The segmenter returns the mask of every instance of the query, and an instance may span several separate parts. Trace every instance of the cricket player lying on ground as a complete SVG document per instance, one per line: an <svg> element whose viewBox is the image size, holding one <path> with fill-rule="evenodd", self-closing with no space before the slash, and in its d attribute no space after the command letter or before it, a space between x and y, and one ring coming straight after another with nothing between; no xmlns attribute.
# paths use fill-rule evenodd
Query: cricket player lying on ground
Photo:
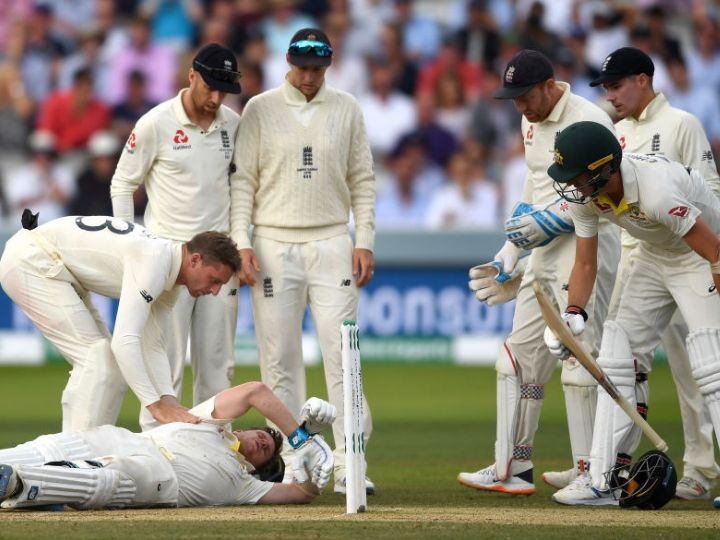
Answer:
<svg viewBox="0 0 720 540"><path fill-rule="evenodd" d="M301 425L275 395L262 382L249 382L221 392L191 409L192 413L202 419L202 423L169 423L137 435L123 428L107 425L82 431L45 435L10 449L0 450L0 499L2 508L29 508L42 505L67 504L77 509L210 506L304 503L311 501L327 483L334 466L333 452L318 433L335 419L336 407L318 398L310 398L300 410ZM265 428L231 431L227 425L232 419L245 414L252 406L284 432L294 449L290 470L285 476L291 482L281 483L262 480L272 475L282 481L284 465L279 455L282 438L275 429Z"/></svg>
<svg viewBox="0 0 720 540"><path fill-rule="evenodd" d="M651 372L643 359L650 358L677 307L691 330L686 340L691 371L704 400L716 433L720 433L720 243L720 203L698 172L659 155L624 154L614 134L602 125L592 122L578 122L562 130L555 140L554 163L548 170L560 195L570 202L576 237L576 256L569 283L568 302L563 318L574 335L582 334L589 317L584 309L590 296L597 270L598 217L605 216L643 242L630 255L630 268L615 320L605 322L598 363L629 402L636 404L636 386L641 383L636 374ZM553 495L554 502L572 505L617 505L613 491L614 486L604 474L614 465L618 449L629 438L637 436L630 420L603 388L599 388L588 474L579 474L573 482ZM545 341L552 354L565 358L569 353L550 330L546 328Z"/></svg>

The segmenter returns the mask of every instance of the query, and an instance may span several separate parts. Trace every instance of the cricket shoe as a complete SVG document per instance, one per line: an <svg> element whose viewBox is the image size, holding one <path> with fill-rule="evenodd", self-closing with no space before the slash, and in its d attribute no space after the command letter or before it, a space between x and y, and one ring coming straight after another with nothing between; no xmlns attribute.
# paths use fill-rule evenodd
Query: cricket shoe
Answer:
<svg viewBox="0 0 720 540"><path fill-rule="evenodd" d="M0 502L5 500L15 495L22 485L14 468L9 465L0 465Z"/></svg>
<svg viewBox="0 0 720 540"><path fill-rule="evenodd" d="M516 466L514 462L511 466L511 475L505 480L497 479L496 468L494 464L475 472L460 472L457 479L460 484L478 490L491 491L515 495L531 495L535 493L535 487L533 481L533 471L532 464L529 462L529 467L521 471L516 471Z"/></svg>
<svg viewBox="0 0 720 540"><path fill-rule="evenodd" d="M554 502L565 505L594 506L618 506L618 502L609 491L600 491L593 487L589 474L585 473L577 476L569 485L553 494L552 499Z"/></svg>
<svg viewBox="0 0 720 540"><path fill-rule="evenodd" d="M710 491L700 482L689 476L683 476L681 480L677 482L675 497L679 499L688 500L709 500L711 496Z"/></svg>
<svg viewBox="0 0 720 540"><path fill-rule="evenodd" d="M577 469L573 468L563 471L550 471L542 473L541 478L545 483L559 490L566 487L577 477L578 473Z"/></svg>
<svg viewBox="0 0 720 540"><path fill-rule="evenodd" d="M335 481L333 492L339 494L346 494L346 477L342 475L342 477ZM375 485L367 476L365 477L366 491L367 495L375 495Z"/></svg>

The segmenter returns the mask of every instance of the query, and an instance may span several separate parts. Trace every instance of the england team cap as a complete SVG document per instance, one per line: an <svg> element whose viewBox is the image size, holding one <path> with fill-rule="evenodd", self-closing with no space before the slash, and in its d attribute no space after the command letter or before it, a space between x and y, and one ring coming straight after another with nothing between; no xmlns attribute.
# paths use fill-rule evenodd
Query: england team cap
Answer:
<svg viewBox="0 0 720 540"><path fill-rule="evenodd" d="M554 71L550 60L541 52L529 49L523 49L511 58L507 65L503 75L503 86L496 90L493 97L497 99L514 99L520 97L537 84L554 77Z"/></svg>
<svg viewBox="0 0 720 540"><path fill-rule="evenodd" d="M241 76L238 70L238 64L234 53L229 49L217 43L211 43L202 47L197 53L193 60L192 65L193 69L199 73L205 82L210 88L223 92L235 94L239 94L241 91L239 80Z"/></svg>
<svg viewBox="0 0 720 540"><path fill-rule="evenodd" d="M600 76L591 82L590 86L594 87L607 83L614 82L628 76L641 74L642 73L652 77L654 73L654 65L650 57L645 53L639 49L632 47L623 47L611 53L605 60L601 68Z"/></svg>

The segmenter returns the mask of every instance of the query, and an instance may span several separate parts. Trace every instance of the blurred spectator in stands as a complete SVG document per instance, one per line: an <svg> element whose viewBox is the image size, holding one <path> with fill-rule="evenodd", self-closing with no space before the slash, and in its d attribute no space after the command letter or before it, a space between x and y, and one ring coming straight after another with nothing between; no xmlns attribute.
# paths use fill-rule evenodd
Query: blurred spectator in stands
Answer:
<svg viewBox="0 0 720 540"><path fill-rule="evenodd" d="M439 25L435 20L420 14L414 8L414 0L395 0L395 6L394 21L401 26L403 39L403 48L410 59L421 64L433 60L438 54L441 43L441 34Z"/></svg>
<svg viewBox="0 0 720 540"><path fill-rule="evenodd" d="M243 56L242 58L243 62L260 65L263 73L263 90L274 88L282 84L289 68L285 56L281 56L270 55L265 42L264 35L259 27L255 27L248 33Z"/></svg>
<svg viewBox="0 0 720 540"><path fill-rule="evenodd" d="M494 168L496 162L503 163L505 152L512 142L520 124L521 117L510 100L499 100L492 97L496 89L502 85L501 75L496 71L490 71L485 74L480 100L474 106L470 123L468 139L465 144L477 147L472 152L490 169Z"/></svg>
<svg viewBox="0 0 720 540"><path fill-rule="evenodd" d="M379 41L381 44L381 51L377 56L383 57L392 67L395 77L394 85L397 90L408 96L414 96L415 94L418 71L416 64L408 58L403 47L402 30L398 24L390 23L382 26Z"/></svg>
<svg viewBox="0 0 720 540"><path fill-rule="evenodd" d="M0 0L0 62L6 58L8 49L11 43L11 35L15 27L22 24L30 15L32 5L30 0Z"/></svg>
<svg viewBox="0 0 720 540"><path fill-rule="evenodd" d="M414 102L411 98L401 93L394 88L394 73L391 65L383 58L376 58L370 61L370 91L361 96L358 100L363 113L367 131L368 140L376 161L380 161L395 147L402 135L414 129L417 124L417 116Z"/></svg>
<svg viewBox="0 0 720 540"><path fill-rule="evenodd" d="M245 48L248 37L248 32L255 32L260 26L265 16L263 0L211 0L210 9L210 15L226 13L228 11L232 14L228 17L229 25L229 41L228 45L238 56L245 56ZM215 11L220 7L219 12ZM216 5L221 3L221 7Z"/></svg>
<svg viewBox="0 0 720 540"><path fill-rule="evenodd" d="M197 26L202 20L204 16L203 5L200 0L142 0L139 6L139 14L151 22L152 42L168 46L178 55L185 51L192 43L195 37Z"/></svg>
<svg viewBox="0 0 720 540"><path fill-rule="evenodd" d="M695 47L688 52L687 63L691 84L695 86L710 86L714 92L720 93L720 31L717 19L713 17L708 17L696 21L694 25L694 38Z"/></svg>
<svg viewBox="0 0 720 540"><path fill-rule="evenodd" d="M458 30L455 38L462 56L471 62L482 66L486 69L493 69L499 54L501 37L497 30L495 21L487 6L487 0L469 0L467 7L467 24Z"/></svg>
<svg viewBox="0 0 720 540"><path fill-rule="evenodd" d="M5 194L9 209L10 222L18 223L24 207L40 213L39 219L43 223L67 214L66 205L75 192L75 186L73 176L70 170L66 167L57 163L55 139L51 133L42 131L34 131L30 137L29 142L31 154L31 161L25 165L9 172L5 180Z"/></svg>
<svg viewBox="0 0 720 540"><path fill-rule="evenodd" d="M387 55L387 51L383 51L381 47L381 35L383 27L394 19L395 13L394 0L354 0L348 5L353 26L357 40L353 39L353 45L358 54L365 56L375 56L383 53ZM402 35L400 31L400 47L402 50Z"/></svg>
<svg viewBox="0 0 720 540"><path fill-rule="evenodd" d="M26 148L27 138L31 128L31 118L34 111L34 104L25 91L23 82L15 65L9 62L1 62L0 67L0 127L0 173L23 159Z"/></svg>
<svg viewBox="0 0 720 540"><path fill-rule="evenodd" d="M666 10L660 3L649 6L643 12L646 26L650 35L649 39L651 51L661 58L666 61L671 57L679 57L681 53L680 41L670 34L666 25Z"/></svg>
<svg viewBox="0 0 720 540"><path fill-rule="evenodd" d="M121 149L119 139L109 131L101 131L94 134L88 144L89 161L87 166L77 178L75 195L68 205L68 215L91 215L112 216L112 204L110 196L110 185Z"/></svg>
<svg viewBox="0 0 720 540"><path fill-rule="evenodd" d="M119 140L124 141L128 138L139 118L151 109L155 104L148 99L145 77L142 71L134 70L129 73L127 86L128 90L126 99L122 102L114 106L111 113L111 130Z"/></svg>
<svg viewBox="0 0 720 540"><path fill-rule="evenodd" d="M170 98L175 92L175 76L178 65L175 55L169 47L151 42L150 35L150 28L148 20L137 15L130 23L129 32L130 41L126 47L117 54L113 60L110 77L111 85L110 103L114 105L123 102L127 97L127 87L129 72L139 70L143 72L146 78L148 96L151 101L158 103Z"/></svg>
<svg viewBox="0 0 720 540"><path fill-rule="evenodd" d="M308 27L317 27L318 25L314 19L297 10L297 0L269 0L269 13L262 22L261 25L267 48L270 55L284 59L291 39L298 30Z"/></svg>
<svg viewBox="0 0 720 540"><path fill-rule="evenodd" d="M598 75L606 57L610 52L627 45L628 41L627 31L622 23L622 14L615 9L613 5L600 0L595 0L582 4L589 13L590 24L587 31L584 61L592 71L591 75L593 78Z"/></svg>
<svg viewBox="0 0 720 540"><path fill-rule="evenodd" d="M91 70L93 79L93 91L95 96L102 101L107 102L109 95L109 85L110 63L101 55L103 40L102 34L96 27L88 27L86 31L81 34L79 40L79 46L76 52L62 60L59 74L58 89L67 90L73 85L73 77L78 70L86 67Z"/></svg>
<svg viewBox="0 0 720 540"><path fill-rule="evenodd" d="M56 35L52 29L53 18L52 9L49 5L41 4L35 4L27 20L22 26L24 43L20 67L24 84L27 92L35 103L41 103L55 87L57 75L62 57L68 53L67 47Z"/></svg>
<svg viewBox="0 0 720 540"><path fill-rule="evenodd" d="M706 135L716 155L720 150L720 101L716 92L707 86L698 85L693 87L690 83L687 68L683 57L679 56L669 57L667 63L669 74L673 84L672 88L667 96L668 100L673 106L693 114L702 124Z"/></svg>
<svg viewBox="0 0 720 540"><path fill-rule="evenodd" d="M665 59L658 54L653 50L651 36L650 32L646 26L638 25L631 29L630 34L630 46L637 48L646 53L652 60L655 67L653 78L653 88L658 92L662 92L667 96L672 90L672 86Z"/></svg>
<svg viewBox="0 0 720 540"><path fill-rule="evenodd" d="M387 159L388 178L378 193L376 205L376 225L378 229L385 228L417 228L423 226L429 199L429 193L420 186L423 161L417 159L418 153L424 153L423 145L419 140L408 139L398 143Z"/></svg>
<svg viewBox="0 0 720 540"><path fill-rule="evenodd" d="M465 153L461 151L454 154L450 159L447 169L447 175L450 182L438 188L431 196L426 214L425 223L430 229L437 229L459 227L475 227L490 228L497 227L499 223L498 215L500 198L497 187L483 176L481 170L474 169L471 161Z"/></svg>
<svg viewBox="0 0 720 540"><path fill-rule="evenodd" d="M451 132L456 139L463 140L467 137L472 115L472 108L466 98L464 89L458 73L454 71L447 71L436 80L434 91L437 124Z"/></svg>
<svg viewBox="0 0 720 540"><path fill-rule="evenodd" d="M569 83L574 94L581 96L596 104L601 99L602 95L598 88L589 86L592 79L587 76L587 70L582 69L578 64L578 59L573 51L567 47L562 47L557 52L554 64L555 79Z"/></svg>
<svg viewBox="0 0 720 540"><path fill-rule="evenodd" d="M117 15L116 4L116 0L95 0L95 14L92 26L102 35L102 43L101 50L99 54L102 63L109 66L114 60L117 54L126 47L130 40L128 31L125 24L119 24Z"/></svg>
<svg viewBox="0 0 720 540"><path fill-rule="evenodd" d="M347 48L346 40L350 27L350 21L347 13L336 11L328 13L324 20L324 28L333 49L332 63L326 72L325 78L328 86L351 93L356 97L362 95L367 91L369 78L366 64L363 58Z"/></svg>
<svg viewBox="0 0 720 540"><path fill-rule="evenodd" d="M553 59L559 49L562 45L562 41L557 34L549 30L546 21L546 11L545 4L539 1L535 1L531 5L527 16L521 25L519 36L519 44L521 48L537 50L545 54L548 58Z"/></svg>
<svg viewBox="0 0 720 540"><path fill-rule="evenodd" d="M262 65L253 62L243 61L239 65L239 70L242 75L241 82L240 107L240 112L251 98L264 91L264 75Z"/></svg>
<svg viewBox="0 0 720 540"><path fill-rule="evenodd" d="M474 103L479 96L483 80L483 73L481 68L476 64L465 59L462 54L455 36L448 34L443 38L440 50L436 59L422 67L419 76L417 86L417 93L435 93L439 86L439 80L448 74L459 79L464 97L468 103Z"/></svg>
<svg viewBox="0 0 720 540"><path fill-rule="evenodd" d="M40 0L41 3L45 3L52 6L54 16L53 19L53 28L57 36L65 43L67 50L73 50L81 36L93 23L95 7L95 0Z"/></svg>
<svg viewBox="0 0 720 540"><path fill-rule="evenodd" d="M92 134L108 126L110 121L110 111L107 106L93 96L93 78L89 68L83 67L74 74L72 87L67 90L59 90L53 93L42 103L37 124L38 129L52 133L55 138L55 149L58 153L62 154L85 147Z"/></svg>
<svg viewBox="0 0 720 540"><path fill-rule="evenodd" d="M524 141L522 133L518 130L515 130L512 142L506 150L504 157L504 166L502 170L501 184L502 200L502 212L501 219L506 219L510 217L516 204L522 200L523 190L528 174L528 170L524 153Z"/></svg>
<svg viewBox="0 0 720 540"><path fill-rule="evenodd" d="M414 133L420 136L424 144L427 157L439 167L445 168L450 157L459 148L459 143L455 136L448 130L438 123L435 104L435 97L431 94L423 94L417 97L416 103L418 119L418 125Z"/></svg>
<svg viewBox="0 0 720 540"><path fill-rule="evenodd" d="M572 29L572 23L575 6L579 3L583 3L576 0L517 0L511 3L516 19L520 21L526 21L529 16L534 16L541 11L542 27L551 33L557 36L563 37L569 33ZM539 11L535 4L542 5Z"/></svg>

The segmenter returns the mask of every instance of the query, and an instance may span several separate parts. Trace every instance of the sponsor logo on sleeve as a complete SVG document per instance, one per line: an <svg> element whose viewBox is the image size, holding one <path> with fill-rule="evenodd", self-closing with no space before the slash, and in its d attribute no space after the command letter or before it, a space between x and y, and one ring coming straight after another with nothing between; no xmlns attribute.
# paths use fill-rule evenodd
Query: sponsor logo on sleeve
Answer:
<svg viewBox="0 0 720 540"><path fill-rule="evenodd" d="M147 303L149 303L153 301L153 297L145 290L139 290L140 294Z"/></svg>
<svg viewBox="0 0 720 540"><path fill-rule="evenodd" d="M681 218L685 218L687 216L688 212L688 207L686 206L678 206L670 209L668 213L670 215L676 216Z"/></svg>
<svg viewBox="0 0 720 540"><path fill-rule="evenodd" d="M137 145L137 138L135 132L132 132L129 137L126 143L126 150L129 154L133 154L135 153L135 149Z"/></svg>

